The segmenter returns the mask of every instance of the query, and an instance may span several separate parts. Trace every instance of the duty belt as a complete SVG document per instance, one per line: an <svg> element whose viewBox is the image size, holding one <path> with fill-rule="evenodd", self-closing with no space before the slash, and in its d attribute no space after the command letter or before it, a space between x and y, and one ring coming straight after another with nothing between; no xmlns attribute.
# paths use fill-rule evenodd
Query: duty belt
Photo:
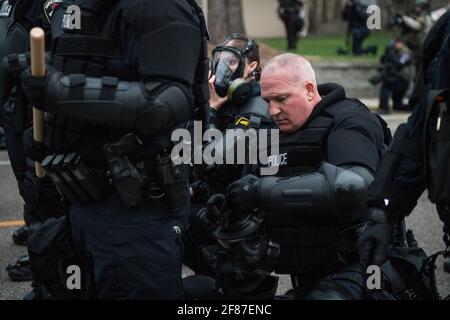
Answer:
<svg viewBox="0 0 450 320"><path fill-rule="evenodd" d="M58 189L69 201L86 203L102 201L114 188L127 207L134 207L149 199L152 204L164 204L171 209L175 209L189 205L188 180L189 168L185 166L176 166L172 163L169 155L165 154L158 155L153 160L132 162L127 156L143 147L141 142L133 133L125 136L118 142L114 144L108 144L103 147L109 170L100 170L89 168L83 162L80 156L74 153L53 155L46 157L42 163L43 167L50 176Z"/></svg>

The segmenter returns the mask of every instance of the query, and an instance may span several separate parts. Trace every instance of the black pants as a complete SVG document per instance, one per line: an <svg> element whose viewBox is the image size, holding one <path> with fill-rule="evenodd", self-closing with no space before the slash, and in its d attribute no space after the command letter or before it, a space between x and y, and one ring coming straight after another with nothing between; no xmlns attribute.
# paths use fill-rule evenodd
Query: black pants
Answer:
<svg viewBox="0 0 450 320"><path fill-rule="evenodd" d="M353 40L352 53L355 55L360 55L371 54L369 53L375 54L377 50L377 46L370 46L366 48L363 48L363 42L367 39L370 34L370 31L366 28L360 27L362 28L355 28L351 29L352 39Z"/></svg>
<svg viewBox="0 0 450 320"><path fill-rule="evenodd" d="M299 18L298 13L299 12L288 12L284 18L283 21L285 26L287 38L288 46L288 50L295 50L297 49L297 45L299 38L299 33L301 30L303 26L303 21Z"/></svg>
<svg viewBox="0 0 450 320"><path fill-rule="evenodd" d="M394 110L400 110L404 108L402 100L405 96L409 86L409 81L401 78L396 81L383 81L380 91L380 99L379 106L380 110L389 111L389 99L392 94L393 106Z"/></svg>
<svg viewBox="0 0 450 320"><path fill-rule="evenodd" d="M10 129L6 129L5 132L7 150L13 172L17 181L20 193L23 197L23 185L27 170L28 170L26 155L25 154L22 139L22 132L15 132Z"/></svg>
<svg viewBox="0 0 450 320"><path fill-rule="evenodd" d="M172 212L162 206L158 206L147 203L131 209L125 207L117 194L113 193L104 201L94 204L72 204L70 216L74 243L82 258L88 266L92 276L92 286L95 292L94 297L101 299L183 299L184 295L181 278L183 249L181 237L181 231L186 221L189 207Z"/></svg>

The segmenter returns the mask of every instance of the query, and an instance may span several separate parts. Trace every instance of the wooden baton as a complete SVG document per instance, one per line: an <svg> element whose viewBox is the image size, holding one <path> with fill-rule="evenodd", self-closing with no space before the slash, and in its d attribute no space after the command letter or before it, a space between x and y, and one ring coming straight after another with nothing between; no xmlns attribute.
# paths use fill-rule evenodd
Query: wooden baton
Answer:
<svg viewBox="0 0 450 320"><path fill-rule="evenodd" d="M44 77L46 73L45 56L45 34L42 28L36 27L30 31L30 43L31 65L31 70L32 76L37 77ZM44 112L33 107L33 137L36 142L43 142L44 136ZM45 177L45 172L40 163L36 162L35 164L36 174L39 177Z"/></svg>

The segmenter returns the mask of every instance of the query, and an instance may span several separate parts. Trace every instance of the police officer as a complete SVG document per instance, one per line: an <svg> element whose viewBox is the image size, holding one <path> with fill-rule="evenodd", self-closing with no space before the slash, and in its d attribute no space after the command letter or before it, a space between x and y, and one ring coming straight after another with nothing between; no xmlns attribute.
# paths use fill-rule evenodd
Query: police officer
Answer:
<svg viewBox="0 0 450 320"><path fill-rule="evenodd" d="M449 45L450 41L450 11L447 11L432 28L424 42L422 51L423 59L410 102L413 112L407 123L400 126L396 133L392 144L376 176L369 200L371 215L366 229L359 239L359 249L362 267L370 263L381 265L389 255L389 247L392 241L392 224L411 213L423 192L427 187L430 200L435 203L440 217L444 225L444 241L447 249L450 245L449 235L450 231L449 197L448 156L448 88L450 88L450 78L447 70L450 63ZM386 206L385 199L390 200Z"/></svg>
<svg viewBox="0 0 450 320"><path fill-rule="evenodd" d="M258 210L264 213L265 224L269 237L280 245L280 255L275 265L275 272L283 274L291 274L295 291L295 299L363 299L367 297L381 299L394 299L404 290L398 282L398 273L392 268L383 270L383 280L393 288L392 292L378 291L374 296L365 289L364 276L358 267L355 243L357 233L366 218L365 202L368 187L371 183L379 160L384 150L384 124L359 101L346 98L344 89L337 84L316 85L315 74L309 62L301 57L289 54L276 57L266 65L261 78L262 97L270 103L270 113L280 129L280 153L277 160L269 162L269 166L278 166L278 176L264 177L248 175L231 185L227 193L226 203L237 219Z"/></svg>
<svg viewBox="0 0 450 320"><path fill-rule="evenodd" d="M389 98L392 94L393 105L393 109L401 111L408 110L408 106L403 106L403 99L405 96L410 84L414 77L413 57L412 53L401 40L396 39L386 49L385 53L381 59L382 76L382 83L380 91L380 103L379 108L381 114L389 114Z"/></svg>
<svg viewBox="0 0 450 320"><path fill-rule="evenodd" d="M29 43L28 34L33 26L42 26L49 34L49 26L44 17L44 11L45 1L11 0L2 2L0 14L1 44L4 50L1 55L3 57L2 66L4 73L3 94L0 112L1 112L5 127L7 148L12 168L18 184L20 194L24 201L24 207L23 214L26 225L13 233L13 241L17 244L26 245L31 226L37 226L48 218L63 215L66 211L66 205L49 177L43 178L36 177L33 162L26 157L22 139L25 130L31 127L32 122L31 115L31 108L20 83L20 73L29 66ZM19 281L30 280L31 276L28 257L23 257L14 265L7 267L10 279Z"/></svg>
<svg viewBox="0 0 450 320"><path fill-rule="evenodd" d="M268 112L268 105L260 96L260 89L259 80L261 69L260 62L259 45L252 39L248 39L245 35L232 34L221 42L213 51L211 74L209 81L210 101L209 128L214 128L219 130L225 135L227 129L239 129L246 130L251 128L255 130L274 127L274 124ZM192 185L193 200L193 214L190 219L190 226L185 238L185 263L198 274L213 274L210 268L206 268L203 257L208 251L205 246L212 252L216 249L210 245L215 244L204 230L196 215L199 209L203 208L209 195L225 192L229 184L240 178L244 165L228 165L214 165L207 168L196 168L200 178ZM236 141L226 141L227 147L223 153L224 157L229 149L234 148ZM214 259L210 255L207 260ZM199 252L200 247L203 253Z"/></svg>
<svg viewBox="0 0 450 320"><path fill-rule="evenodd" d="M413 10L408 14L400 14L396 16L396 20L399 27L396 32L398 37L400 38L413 53L414 57L414 64L417 70L419 69L422 57L422 53L421 48L424 40L432 25L432 19L429 10L429 4L428 0L415 0Z"/></svg>
<svg viewBox="0 0 450 320"><path fill-rule="evenodd" d="M183 167L172 165L169 152L172 146L169 132L193 118L194 90L197 98L201 83L206 85L207 75L206 43L207 35L203 16L195 1L173 0L132 1L76 0L64 3L51 13L53 64L44 78L31 77L29 69L22 74L22 83L34 106L48 113L44 143L32 142L32 149L43 151L34 155L35 160L43 161L43 166L71 203L70 216L73 242L87 265L92 281L93 297L100 298L180 299L184 296L181 280L182 246L180 233L189 212L188 171ZM72 16L78 9L81 16Z"/></svg>
<svg viewBox="0 0 450 320"><path fill-rule="evenodd" d="M370 46L366 48L363 48L363 43L368 36L370 35L370 31L367 26L368 14L365 6L361 4L359 0L349 0L345 6L342 12L342 19L348 22L348 32L351 36L352 40L352 53L355 55L376 54L378 49L376 46Z"/></svg>
<svg viewBox="0 0 450 320"><path fill-rule="evenodd" d="M224 133L228 129L265 129L274 127L274 123L270 117L267 103L262 100L259 81L261 71L259 49L258 44L253 40L237 34L233 34L222 42L213 52L211 76L209 83L211 97L210 102L210 124ZM218 176L215 182L211 180L210 189L211 194L223 192L229 184L239 178L241 173L241 166L232 171L230 166L222 166L226 170L221 173L219 167L217 172ZM231 143L225 148L233 148L235 143Z"/></svg>
<svg viewBox="0 0 450 320"><path fill-rule="evenodd" d="M302 30L304 25L304 13L303 9L304 3L300 0L278 0L279 3L277 11L280 19L282 20L285 26L287 37L288 45L286 49L296 51L299 38L299 34Z"/></svg>

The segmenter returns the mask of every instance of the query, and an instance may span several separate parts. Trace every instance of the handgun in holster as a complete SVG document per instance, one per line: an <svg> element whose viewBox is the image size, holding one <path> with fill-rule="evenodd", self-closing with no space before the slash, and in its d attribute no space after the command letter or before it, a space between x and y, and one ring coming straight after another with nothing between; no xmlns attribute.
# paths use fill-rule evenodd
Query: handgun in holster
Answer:
<svg viewBox="0 0 450 320"><path fill-rule="evenodd" d="M188 187L189 171L189 167L185 165L174 165L169 155L167 153L162 155L158 155L154 164L154 169L157 181L164 191L166 202L170 209L175 210L182 207L188 206L190 203L190 196Z"/></svg>
<svg viewBox="0 0 450 320"><path fill-rule="evenodd" d="M101 173L94 169L88 169L82 161L80 156L75 153L72 153L67 155L61 154L47 156L42 163L42 165L48 175L51 177L61 194L71 202L83 202L81 203L97 202L103 200L109 191L109 185L106 178Z"/></svg>
<svg viewBox="0 0 450 320"><path fill-rule="evenodd" d="M128 157L131 154L142 148L142 142L133 134L128 134L116 143L112 144L106 144L103 148L110 172L110 176L114 187L124 203L126 207L131 207L139 205L144 200L143 192L144 180L137 168L132 164Z"/></svg>

